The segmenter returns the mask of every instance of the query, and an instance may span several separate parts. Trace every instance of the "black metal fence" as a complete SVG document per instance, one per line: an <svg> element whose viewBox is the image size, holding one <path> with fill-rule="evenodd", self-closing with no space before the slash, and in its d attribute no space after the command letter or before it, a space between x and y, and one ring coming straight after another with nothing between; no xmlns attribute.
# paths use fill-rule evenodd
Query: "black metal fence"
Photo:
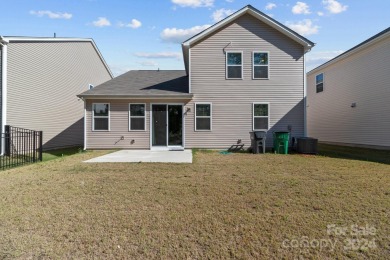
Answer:
<svg viewBox="0 0 390 260"><path fill-rule="evenodd" d="M1 137L1 146L3 154L0 158L0 170L2 170L26 164L35 162L42 161L42 131L38 131L15 127L6 125L5 130Z"/></svg>

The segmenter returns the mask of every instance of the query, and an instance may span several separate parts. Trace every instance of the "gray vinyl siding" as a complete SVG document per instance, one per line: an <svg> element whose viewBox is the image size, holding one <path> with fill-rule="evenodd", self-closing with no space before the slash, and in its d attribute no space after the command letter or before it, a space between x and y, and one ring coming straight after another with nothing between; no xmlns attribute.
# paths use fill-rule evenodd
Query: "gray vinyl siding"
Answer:
<svg viewBox="0 0 390 260"><path fill-rule="evenodd" d="M89 42L11 42L8 46L8 86L7 123L14 126L43 131L44 149L49 149L83 144L84 132L83 114L84 108L83 102L75 96L89 89L89 84L98 85L112 78L93 45Z"/></svg>
<svg viewBox="0 0 390 260"><path fill-rule="evenodd" d="M121 100L115 99L99 99L95 100L89 98L86 102L86 121L87 149L150 149L150 108L152 103L155 104L159 103L162 104L181 104L186 105L187 100L149 100L151 99L145 100L137 99L133 100L125 99ZM92 107L93 103L110 103L110 131L92 131ZM146 127L145 131L129 131L129 103L138 104L146 104ZM123 135L123 140L120 139ZM130 143L134 140L133 144Z"/></svg>
<svg viewBox="0 0 390 260"><path fill-rule="evenodd" d="M308 106L307 110L308 122L308 131L309 135L317 138L321 141L326 142L349 144L354 144L390 147L389 128L390 130L390 90L389 86L390 78L389 59L390 61L390 36L387 37L376 43L366 47L357 52L334 63L326 66L308 74L308 79L307 83L308 89ZM315 76L320 73L324 73L324 91L316 94ZM352 108L351 104L355 102L357 107Z"/></svg>
<svg viewBox="0 0 390 260"><path fill-rule="evenodd" d="M304 50L302 46L281 33L259 21L250 15L246 14L195 45L190 50L190 59L191 91L194 95L193 99L188 105L191 109L187 116L186 125L186 144L187 148L197 147L202 148L227 148L237 143L240 138L247 149L250 145L249 132L252 131L252 102L268 102L270 106L270 127L268 133L268 146L272 146L272 131L287 131L288 124L292 126L292 136L299 137L304 135L304 108L303 104L304 86ZM224 47L228 51L243 51L243 80L226 80ZM195 102L212 102L212 131L206 132L195 131L194 120ZM268 51L270 67L269 74L269 80L252 79L252 51Z"/></svg>

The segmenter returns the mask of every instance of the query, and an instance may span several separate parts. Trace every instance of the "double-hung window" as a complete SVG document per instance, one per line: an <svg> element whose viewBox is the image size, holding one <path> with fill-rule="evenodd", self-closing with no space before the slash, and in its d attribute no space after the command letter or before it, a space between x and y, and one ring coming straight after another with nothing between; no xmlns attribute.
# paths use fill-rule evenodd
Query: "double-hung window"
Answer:
<svg viewBox="0 0 390 260"><path fill-rule="evenodd" d="M211 103L196 103L195 106L195 130L198 131L211 131L212 127L212 108Z"/></svg>
<svg viewBox="0 0 390 260"><path fill-rule="evenodd" d="M269 128L269 104L267 103L253 103L253 130L263 130L267 131Z"/></svg>
<svg viewBox="0 0 390 260"><path fill-rule="evenodd" d="M243 56L242 52L226 52L226 78L229 79L242 79L243 69L243 64L242 59L243 61Z"/></svg>
<svg viewBox="0 0 390 260"><path fill-rule="evenodd" d="M109 131L110 129L109 115L110 111L110 104L108 103L94 103L93 105L93 109L92 114L93 112L93 116L92 125L93 131Z"/></svg>
<svg viewBox="0 0 390 260"><path fill-rule="evenodd" d="M145 104L129 104L129 130L132 131L145 131L146 127L145 128L146 123L145 110Z"/></svg>
<svg viewBox="0 0 390 260"><path fill-rule="evenodd" d="M323 73L316 75L316 93L323 92L324 82L324 77Z"/></svg>
<svg viewBox="0 0 390 260"><path fill-rule="evenodd" d="M252 56L253 64L253 79L269 79L269 53L267 52L253 52L253 58Z"/></svg>

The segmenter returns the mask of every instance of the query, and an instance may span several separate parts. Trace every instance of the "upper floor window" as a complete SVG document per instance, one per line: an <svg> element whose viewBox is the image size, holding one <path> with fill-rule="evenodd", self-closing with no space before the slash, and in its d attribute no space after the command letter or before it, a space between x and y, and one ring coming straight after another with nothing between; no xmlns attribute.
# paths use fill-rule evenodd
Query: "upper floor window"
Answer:
<svg viewBox="0 0 390 260"><path fill-rule="evenodd" d="M242 61L243 59L242 55L243 56L242 52L227 52L226 55L226 78L229 79L242 79L243 69Z"/></svg>
<svg viewBox="0 0 390 260"><path fill-rule="evenodd" d="M109 116L110 105L107 103L94 103L93 106L93 112L92 110L93 116L92 121L93 127L93 131L109 131L110 127Z"/></svg>
<svg viewBox="0 0 390 260"><path fill-rule="evenodd" d="M212 111L211 104L209 103L196 103L195 106L195 130L198 131L210 131L212 128Z"/></svg>
<svg viewBox="0 0 390 260"><path fill-rule="evenodd" d="M90 84L89 85L89 90L93 89L94 87L94 85Z"/></svg>
<svg viewBox="0 0 390 260"><path fill-rule="evenodd" d="M269 127L269 104L267 103L253 103L253 130L261 130L268 131Z"/></svg>
<svg viewBox="0 0 390 260"><path fill-rule="evenodd" d="M269 79L269 53L267 52L253 52L253 79Z"/></svg>
<svg viewBox="0 0 390 260"><path fill-rule="evenodd" d="M323 73L316 75L316 93L323 92L324 82L324 77Z"/></svg>
<svg viewBox="0 0 390 260"><path fill-rule="evenodd" d="M129 130L132 131L144 131L146 127L145 128L146 123L145 112L145 104L130 104L129 107Z"/></svg>

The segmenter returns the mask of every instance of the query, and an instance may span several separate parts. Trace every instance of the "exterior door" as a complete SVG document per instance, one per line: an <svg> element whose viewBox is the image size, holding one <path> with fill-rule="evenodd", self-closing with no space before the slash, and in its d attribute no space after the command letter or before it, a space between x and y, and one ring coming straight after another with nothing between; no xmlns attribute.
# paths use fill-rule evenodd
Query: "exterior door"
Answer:
<svg viewBox="0 0 390 260"><path fill-rule="evenodd" d="M152 121L153 119L152 126L152 145L155 146L167 146L167 105L152 105Z"/></svg>
<svg viewBox="0 0 390 260"><path fill-rule="evenodd" d="M182 134L182 114L183 116L182 110L182 106L180 105L168 105L168 145L171 146L181 146L183 145Z"/></svg>
<svg viewBox="0 0 390 260"><path fill-rule="evenodd" d="M157 105L152 105L152 146L154 147L163 146L161 147L174 146L183 146L183 106L181 105L155 104Z"/></svg>

